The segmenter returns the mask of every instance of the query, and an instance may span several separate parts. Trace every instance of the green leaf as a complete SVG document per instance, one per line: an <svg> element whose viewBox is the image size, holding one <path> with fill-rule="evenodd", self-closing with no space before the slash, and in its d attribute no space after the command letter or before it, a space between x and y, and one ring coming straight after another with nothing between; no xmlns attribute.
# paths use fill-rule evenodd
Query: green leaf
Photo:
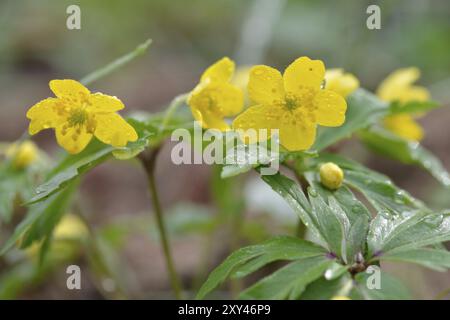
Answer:
<svg viewBox="0 0 450 320"><path fill-rule="evenodd" d="M305 289L308 284L321 277L325 271L334 261L322 256L299 260L291 263L259 281L241 293L239 297L241 299L268 299L272 300L277 299L297 299Z"/></svg>
<svg viewBox="0 0 450 320"><path fill-rule="evenodd" d="M294 211L305 225L321 242L326 243L326 237L322 234L320 226L309 202L305 195L297 183L278 172L276 175L267 175L261 176L262 180L266 182L273 190L281 196Z"/></svg>
<svg viewBox="0 0 450 320"><path fill-rule="evenodd" d="M399 113L417 114L424 113L432 110L441 106L440 104L435 101L434 101L428 100L430 101L412 101L404 103L395 102L391 103L390 108L390 114L401 114Z"/></svg>
<svg viewBox="0 0 450 320"><path fill-rule="evenodd" d="M343 233L342 246L341 252L343 260L347 263L352 263L356 254L359 252L364 253L365 247L365 242L371 217L370 213L367 209L345 185L336 190L331 191L322 186L318 174L314 172L305 175L308 182L321 196L327 203L329 209L338 219L341 225Z"/></svg>
<svg viewBox="0 0 450 320"><path fill-rule="evenodd" d="M326 204L325 202L315 189L308 188L309 199L312 207L312 214L320 232L325 240L330 251L340 257L342 257L345 253L342 247L345 247L344 238L344 226L338 218L339 213Z"/></svg>
<svg viewBox="0 0 450 320"><path fill-rule="evenodd" d="M369 256L405 251L441 242L450 240L450 213L431 213L424 211L418 211L414 212L405 212L404 214L395 216L385 216L379 213L371 223L367 241L368 242Z"/></svg>
<svg viewBox="0 0 450 320"><path fill-rule="evenodd" d="M318 131L316 142L312 148L319 151L345 138L349 138L354 132L367 127L375 123L389 112L389 105L380 100L373 94L363 89L359 89L347 97L347 102L346 121L341 127L331 128L320 127Z"/></svg>
<svg viewBox="0 0 450 320"><path fill-rule="evenodd" d="M0 252L0 256L4 254L16 244L21 239L20 247L24 248L30 245L33 241L37 241L49 235L61 217L66 211L70 203L71 197L77 185L73 184L62 192L51 195L41 202L31 206L24 220L17 226L12 235L3 246Z"/></svg>
<svg viewBox="0 0 450 320"><path fill-rule="evenodd" d="M63 189L75 179L84 173L103 162L111 155L112 147L103 144L96 140L91 143L87 148L77 155L68 155L50 174L50 179L41 185L36 190L36 195L27 202L27 205L39 202L46 199L51 195Z"/></svg>
<svg viewBox="0 0 450 320"><path fill-rule="evenodd" d="M300 300L329 300L340 293L348 281L352 281L349 276L341 276L332 280L328 280L322 277L314 281L308 285L300 297Z"/></svg>
<svg viewBox="0 0 450 320"><path fill-rule="evenodd" d="M406 300L411 299L411 295L408 289L401 281L394 277L386 273L381 271L380 276L381 284L379 289L369 289L367 285L367 281L370 276L374 276L374 274L369 274L365 272L359 273L355 276L356 284L356 290L359 294L363 298L367 300ZM352 295L351 298L355 298Z"/></svg>
<svg viewBox="0 0 450 320"><path fill-rule="evenodd" d="M400 214L406 211L410 211L420 209L425 210L426 208L421 202L413 197L408 193L398 187L386 176L371 170L365 167L360 164L345 158L336 155L328 154L322 154L321 156L313 160L311 170L317 172L320 164L324 162L333 162L340 166L345 171L344 184L357 190L363 194L378 212L382 212L388 214Z"/></svg>
<svg viewBox="0 0 450 320"><path fill-rule="evenodd" d="M87 148L78 154L66 156L50 173L46 182L37 187L35 196L30 199L27 203L28 205L42 201L51 195L62 190L75 179L104 162L111 157L112 153L118 158L123 159L128 159L140 153L147 145L149 136L153 133L146 128L146 126L137 120L129 119L129 123L133 125L138 133L139 139L135 142L129 143L126 147L120 148L115 148L109 145L104 144L97 140L92 141Z"/></svg>
<svg viewBox="0 0 450 320"><path fill-rule="evenodd" d="M233 253L220 265L216 269L212 271L208 278L199 291L196 298L201 299L223 282L233 274L237 277L242 277L258 269L271 262L278 260L294 260L309 257L320 256L324 257L326 253L324 249L310 242L292 237L284 236L280 236L268 240L261 244L242 248Z"/></svg>
<svg viewBox="0 0 450 320"><path fill-rule="evenodd" d="M278 152L273 152L264 147L255 145L249 146L240 143L240 145L226 150L227 152L224 160L224 164L221 175L222 178L227 178L247 172L254 168L260 167L262 165L267 165L275 161L281 162L285 155Z"/></svg>
<svg viewBox="0 0 450 320"><path fill-rule="evenodd" d="M450 252L444 250L440 250L428 248L421 248L417 249L409 250L395 253L390 253L379 256L378 259L382 261L393 261L414 263L439 271L445 271L450 268Z"/></svg>
<svg viewBox="0 0 450 320"><path fill-rule="evenodd" d="M437 158L431 153L416 142L406 140L380 127L375 127L368 130L362 131L360 134L362 141L372 150L377 153L399 161L403 163L417 165L428 171L428 172L444 186L449 187L450 185L450 176L438 158Z"/></svg>

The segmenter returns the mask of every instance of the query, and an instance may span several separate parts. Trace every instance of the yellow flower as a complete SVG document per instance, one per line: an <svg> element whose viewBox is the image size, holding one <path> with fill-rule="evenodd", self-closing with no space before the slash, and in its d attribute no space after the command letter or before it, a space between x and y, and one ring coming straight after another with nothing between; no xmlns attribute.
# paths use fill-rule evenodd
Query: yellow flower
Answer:
<svg viewBox="0 0 450 320"><path fill-rule="evenodd" d="M38 159L38 149L36 145L31 141L25 141L19 144L14 143L9 146L6 151L6 156L11 159L12 159L12 163L15 168L22 169L27 167Z"/></svg>
<svg viewBox="0 0 450 320"><path fill-rule="evenodd" d="M346 296L335 296L330 299L332 300L350 300L352 299Z"/></svg>
<svg viewBox="0 0 450 320"><path fill-rule="evenodd" d="M85 224L77 215L71 214L66 214L61 220L55 228L53 232L53 237L55 240L78 239L85 238L88 234L88 230Z"/></svg>
<svg viewBox="0 0 450 320"><path fill-rule="evenodd" d="M341 186L344 179L344 173L342 169L337 165L331 162L329 162L322 165L321 166L319 170L321 183L326 187L329 189L334 190L338 189Z"/></svg>
<svg viewBox="0 0 450 320"><path fill-rule="evenodd" d="M32 136L44 129L55 128L57 143L70 153L75 154L81 152L88 144L94 136L104 143L109 144L115 147L124 147L130 141L136 141L138 137L134 128L130 125L116 112L124 108L123 104L118 98L98 93L92 93L80 83L74 80L52 80L49 84L50 88L56 96L56 98L48 98L39 102L29 109L26 116L31 120L29 127L29 132Z"/></svg>
<svg viewBox="0 0 450 320"><path fill-rule="evenodd" d="M238 87L230 83L236 65L229 58L225 57L209 67L202 75L199 83L190 94L188 98L188 103L195 119L200 122L203 128L212 129L217 129L221 131L225 131L229 129L229 124L223 119L237 114L243 109L243 93Z"/></svg>
<svg viewBox="0 0 450 320"><path fill-rule="evenodd" d="M420 71L416 68L412 67L397 70L389 75L380 85L377 91L379 98L387 102L398 102L402 104L413 101L425 101L429 99L430 95L426 88L419 86L412 85L420 76ZM398 114L396 115L389 116L384 119L384 126L394 133L408 140L419 141L423 138L424 134L422 127L417 123L411 115L407 114Z"/></svg>
<svg viewBox="0 0 450 320"><path fill-rule="evenodd" d="M359 87L359 80L352 74L348 73L344 73L344 69L328 69L325 74L325 78L326 82L325 88L333 91L338 93L345 98Z"/></svg>
<svg viewBox="0 0 450 320"><path fill-rule="evenodd" d="M67 250L70 249L65 242L66 240L72 241L77 241L85 239L89 234L88 228L82 220L78 216L69 213L64 215L60 222L58 223L53 231L53 238L54 242L51 247L51 253L55 253L59 256L70 253ZM42 242L33 242L33 244L24 250L26 254L31 260L37 258Z"/></svg>
<svg viewBox="0 0 450 320"><path fill-rule="evenodd" d="M246 66L242 66L238 67L231 81L231 83L235 85L243 92L244 96L244 106L248 106L250 102L247 89L250 73L252 67L250 66L244 65Z"/></svg>
<svg viewBox="0 0 450 320"><path fill-rule="evenodd" d="M288 66L283 75L276 69L263 65L254 66L251 71L248 86L249 96L255 105L249 108L235 119L232 128L244 130L252 128L257 130L262 129L270 130L279 128L279 136L280 144L290 151L306 150L314 143L317 124L332 127L339 126L344 123L347 106L345 99L333 91L321 88L325 73L325 66L321 60L312 60L307 57L301 57ZM260 141L263 137L257 136Z"/></svg>

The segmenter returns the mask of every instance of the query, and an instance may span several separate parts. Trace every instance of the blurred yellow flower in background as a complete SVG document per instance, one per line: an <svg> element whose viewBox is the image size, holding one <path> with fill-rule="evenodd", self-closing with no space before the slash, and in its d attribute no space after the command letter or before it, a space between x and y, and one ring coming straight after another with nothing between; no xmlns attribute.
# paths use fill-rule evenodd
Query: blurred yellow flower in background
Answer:
<svg viewBox="0 0 450 320"><path fill-rule="evenodd" d="M335 69L330 69L326 70L325 77L326 85L325 83L325 88L336 92L345 98L359 87L359 81L354 75L349 73L345 73L343 69L337 68L333 68Z"/></svg>
<svg viewBox="0 0 450 320"><path fill-rule="evenodd" d="M279 136L280 144L290 151L305 150L312 146L315 140L317 124L332 127L339 126L344 123L347 106L345 99L340 95L333 91L321 88L325 73L325 66L321 60L312 60L307 57L300 57L287 67L283 75L276 69L263 65L254 66L251 70L248 86L249 97L254 104L235 119L232 127L239 130L256 129L265 129L269 131L273 129L279 129ZM259 141L265 137L258 137Z"/></svg>
<svg viewBox="0 0 450 320"><path fill-rule="evenodd" d="M187 101L191 109L193 115L196 120L201 123L202 127L208 129L217 129L224 132L230 128L224 118L236 115L242 110L244 102L243 92L239 87L230 83L234 73L235 65L233 61L226 57L220 60L209 67L202 75L199 83L190 94Z"/></svg>
<svg viewBox="0 0 450 320"><path fill-rule="evenodd" d="M85 223L76 215L68 213L64 215L60 222L56 226L53 231L53 242L51 248L51 253L58 257L63 257L68 256L73 253L75 243L69 243L69 241L81 241L89 236L89 231ZM37 257L41 246L41 242L35 242L25 250L28 257L33 259Z"/></svg>
<svg viewBox="0 0 450 320"><path fill-rule="evenodd" d="M352 299L346 296L335 296L330 299L332 300L350 300Z"/></svg>
<svg viewBox="0 0 450 320"><path fill-rule="evenodd" d="M13 166L18 169L22 169L27 167L33 163L38 159L39 153L37 146L31 141L28 140L20 143L12 143L6 150L6 157L12 160Z"/></svg>
<svg viewBox="0 0 450 320"><path fill-rule="evenodd" d="M81 219L81 218L76 215L68 213L64 215L64 216L55 228L53 232L53 237L55 240L76 239L81 239L87 237L89 232L85 223Z"/></svg>
<svg viewBox="0 0 450 320"><path fill-rule="evenodd" d="M130 141L136 141L138 137L134 128L130 125L116 112L124 108L123 103L116 97L106 95L99 93L92 93L80 83L74 80L52 80L49 84L50 88L56 96L56 98L48 98L39 102L28 110L27 116L31 121L29 127L29 132L32 136L44 129L54 128L58 144L71 154L75 154L81 152L88 144L94 136L104 143L109 144L115 147L123 147Z"/></svg>
<svg viewBox="0 0 450 320"><path fill-rule="evenodd" d="M429 91L424 87L412 85L414 82L420 78L420 70L414 67L410 68L398 69L389 75L380 85L377 91L379 98L387 102L397 102L403 104L413 101L427 101L430 97ZM423 138L424 134L422 127L415 121L412 115L408 114L397 114L389 116L384 119L384 126L394 133L406 139L414 141L419 141Z"/></svg>

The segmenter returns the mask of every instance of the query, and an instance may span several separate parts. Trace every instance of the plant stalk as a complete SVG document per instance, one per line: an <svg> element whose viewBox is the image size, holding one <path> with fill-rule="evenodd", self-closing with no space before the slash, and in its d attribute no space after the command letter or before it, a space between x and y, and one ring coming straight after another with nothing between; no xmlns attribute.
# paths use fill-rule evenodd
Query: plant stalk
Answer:
<svg viewBox="0 0 450 320"><path fill-rule="evenodd" d="M178 300L182 299L182 288L181 283L175 268L171 251L171 247L170 247L162 209L159 198L155 181L155 167L157 154L159 154L160 146L155 149L141 153L139 157L147 175L149 191L151 195L158 228L162 245L163 253L165 258L171 284L175 297Z"/></svg>

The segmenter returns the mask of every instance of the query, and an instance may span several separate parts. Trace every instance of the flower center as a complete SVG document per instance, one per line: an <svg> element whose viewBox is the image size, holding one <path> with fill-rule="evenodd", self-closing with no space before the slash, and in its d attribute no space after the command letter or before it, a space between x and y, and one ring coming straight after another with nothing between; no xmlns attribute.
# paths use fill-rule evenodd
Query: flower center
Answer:
<svg viewBox="0 0 450 320"><path fill-rule="evenodd" d="M68 118L68 123L70 127L81 126L85 124L87 122L88 118L88 112L86 111L84 105L83 107L72 110Z"/></svg>

